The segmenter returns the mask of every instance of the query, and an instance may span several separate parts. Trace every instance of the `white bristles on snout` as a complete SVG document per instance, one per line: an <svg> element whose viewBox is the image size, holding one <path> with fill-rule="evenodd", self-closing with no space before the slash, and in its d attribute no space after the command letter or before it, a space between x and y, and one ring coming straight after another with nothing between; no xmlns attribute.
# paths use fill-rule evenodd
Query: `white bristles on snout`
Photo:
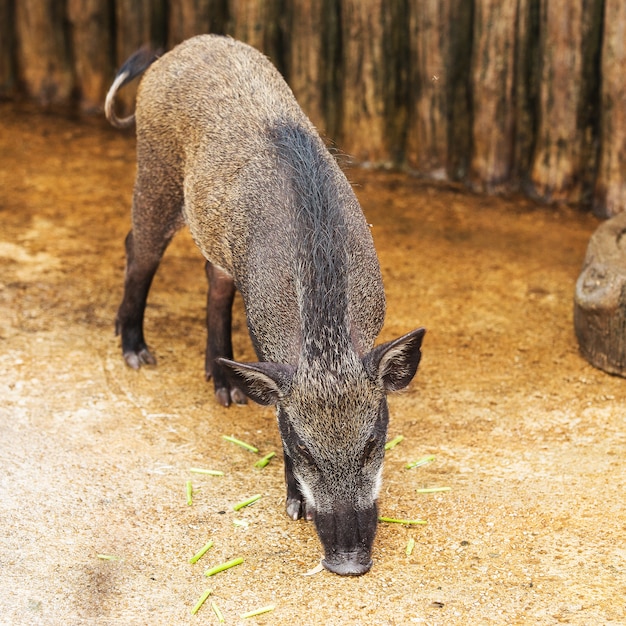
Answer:
<svg viewBox="0 0 626 626"><path fill-rule="evenodd" d="M296 480L297 478L299 488L305 501L307 506L310 510L314 511L316 507L315 503L315 499L311 490L307 484L298 476L296 474Z"/></svg>

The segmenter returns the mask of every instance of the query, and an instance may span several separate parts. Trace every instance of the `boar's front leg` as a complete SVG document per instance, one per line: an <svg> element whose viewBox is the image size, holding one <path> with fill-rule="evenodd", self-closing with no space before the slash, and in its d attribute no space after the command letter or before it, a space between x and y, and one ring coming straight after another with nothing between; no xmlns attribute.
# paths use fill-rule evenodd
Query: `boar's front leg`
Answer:
<svg viewBox="0 0 626 626"><path fill-rule="evenodd" d="M216 398L224 406L228 406L233 402L244 405L247 401L245 394L238 388L230 383L222 367L216 362L216 358L221 357L233 360L233 353L231 336L232 316L232 306L236 289L232 277L208 261L205 268L209 284L206 319L207 329L207 340L205 362L205 368L206 380L213 378Z"/></svg>

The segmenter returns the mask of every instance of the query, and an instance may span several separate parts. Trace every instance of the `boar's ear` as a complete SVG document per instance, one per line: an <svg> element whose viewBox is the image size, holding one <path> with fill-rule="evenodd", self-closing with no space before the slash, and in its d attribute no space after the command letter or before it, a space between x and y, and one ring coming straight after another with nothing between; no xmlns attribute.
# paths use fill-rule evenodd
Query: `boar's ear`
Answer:
<svg viewBox="0 0 626 626"><path fill-rule="evenodd" d="M241 363L218 357L215 361L224 369L230 381L242 390L252 400L262 405L276 404L289 388L293 375L294 370L293 366L268 362L248 363Z"/></svg>
<svg viewBox="0 0 626 626"><path fill-rule="evenodd" d="M421 345L425 332L425 328L419 328L395 340L380 345L376 347L364 357L364 364L368 372L377 379L381 380L386 391L395 391L406 387L415 375L421 358Z"/></svg>

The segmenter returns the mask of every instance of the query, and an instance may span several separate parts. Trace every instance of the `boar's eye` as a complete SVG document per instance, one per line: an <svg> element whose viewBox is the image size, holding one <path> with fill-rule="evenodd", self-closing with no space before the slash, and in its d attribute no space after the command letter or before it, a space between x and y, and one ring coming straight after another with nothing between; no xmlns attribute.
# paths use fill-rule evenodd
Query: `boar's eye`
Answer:
<svg viewBox="0 0 626 626"><path fill-rule="evenodd" d="M308 463L312 465L316 465L313 457L306 445L294 430L288 418L284 412L279 411L278 418L279 427L284 444L285 453L292 457L294 453L298 455Z"/></svg>

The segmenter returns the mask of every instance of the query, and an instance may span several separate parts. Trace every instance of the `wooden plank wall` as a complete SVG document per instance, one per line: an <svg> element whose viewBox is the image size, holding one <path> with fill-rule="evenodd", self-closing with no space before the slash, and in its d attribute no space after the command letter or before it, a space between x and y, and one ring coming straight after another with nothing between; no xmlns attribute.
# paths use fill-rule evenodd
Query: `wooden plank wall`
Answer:
<svg viewBox="0 0 626 626"><path fill-rule="evenodd" d="M623 211L626 204L626 3L621 0L292 0L7 0L0 0L0 98L28 98L44 106L76 103L86 114L100 111L106 90L117 68L130 53L148 41L166 50L194 34L209 32L228 34L253 44L267 54L287 78L301 104L324 135L359 162L405 168L435 179L460 181L477 190L492 192L520 191L545 202L563 202L591 208L603 218ZM132 108L134 94L131 88L122 95L122 107Z"/></svg>

